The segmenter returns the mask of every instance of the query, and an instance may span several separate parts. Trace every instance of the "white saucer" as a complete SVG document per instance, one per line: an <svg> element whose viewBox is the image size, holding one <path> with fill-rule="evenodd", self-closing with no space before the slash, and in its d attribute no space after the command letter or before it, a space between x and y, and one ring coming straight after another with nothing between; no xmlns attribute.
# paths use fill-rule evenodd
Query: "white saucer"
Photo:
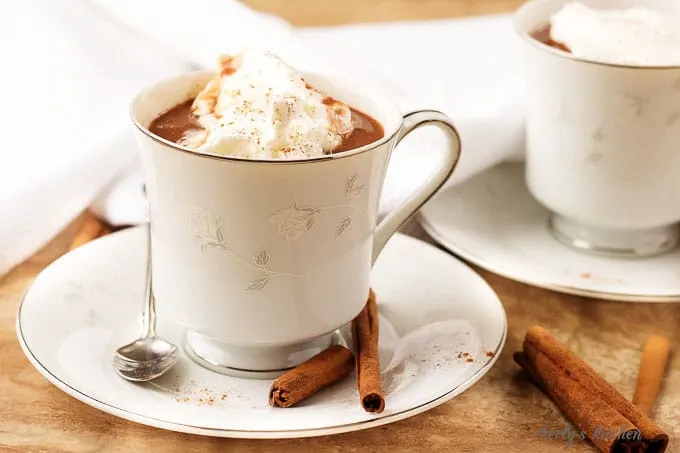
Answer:
<svg viewBox="0 0 680 453"><path fill-rule="evenodd" d="M114 349L137 335L144 277L144 235L141 229L130 229L90 243L57 260L41 273L27 292L18 312L17 330L20 343L31 363L51 382L68 394L89 405L122 418L165 429L210 436L256 438L281 438L323 435L358 430L393 422L433 408L459 395L487 373L498 357L506 338L506 316L499 299L483 279L458 260L420 241L399 234L391 240L377 262L372 278L379 304L381 358L387 409L380 415L367 414L359 405L353 376L293 408L285 409L268 407L267 397L271 380L249 380L221 375L200 367L182 354L177 367L154 383L138 385L121 380L112 371L111 359ZM159 334L179 345L182 332L177 325L165 324L159 312Z"/></svg>
<svg viewBox="0 0 680 453"><path fill-rule="evenodd" d="M547 225L549 214L529 193L524 181L522 164L506 162L461 185L449 189L427 204L421 211L421 221L425 230L440 244L465 259L487 270L524 283L561 292L596 298L636 302L680 302L680 248L657 257L629 259L600 257L573 250L555 240L548 231Z"/></svg>

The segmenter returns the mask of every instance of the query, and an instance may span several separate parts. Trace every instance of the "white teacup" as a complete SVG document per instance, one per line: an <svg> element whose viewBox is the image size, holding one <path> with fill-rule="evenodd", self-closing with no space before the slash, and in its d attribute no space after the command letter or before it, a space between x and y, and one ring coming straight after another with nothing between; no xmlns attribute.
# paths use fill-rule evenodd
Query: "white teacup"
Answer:
<svg viewBox="0 0 680 453"><path fill-rule="evenodd" d="M592 62L579 59L537 41L529 34L546 26L551 16L570 0L534 0L527 3L517 12L515 20L516 30L522 38L528 97L526 118L527 134L527 184L535 198L554 213L550 226L553 235L562 242L584 250L621 256L644 256L668 250L676 245L678 238L677 223L680 219L680 66L656 67L635 67ZM584 4L598 8L626 8L637 6L678 14L680 3L666 0L581 0Z"/></svg>
<svg viewBox="0 0 680 453"><path fill-rule="evenodd" d="M255 160L197 153L152 134L148 129L152 120L170 108L195 96L214 74L205 72L185 75L162 82L144 91L133 101L132 112L146 180L152 229L153 287L160 314L186 327L185 349L197 362L223 373L268 378L298 364L334 342L332 333L356 316L366 303L371 266L393 232L437 191L451 175L460 157L460 141L452 122L439 111L418 111L403 116L391 100L371 89L334 77L309 74L304 78L315 87L376 118L385 128L385 137L374 143L334 155L294 161ZM377 223L377 209L390 154L395 145L412 130L424 124L436 124L446 131L452 140L436 173L399 208Z"/></svg>

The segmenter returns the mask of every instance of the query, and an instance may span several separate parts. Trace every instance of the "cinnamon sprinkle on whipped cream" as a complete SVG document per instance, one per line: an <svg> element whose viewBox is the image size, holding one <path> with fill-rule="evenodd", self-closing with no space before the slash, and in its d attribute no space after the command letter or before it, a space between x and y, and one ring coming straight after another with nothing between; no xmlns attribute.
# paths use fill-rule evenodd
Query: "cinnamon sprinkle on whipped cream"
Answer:
<svg viewBox="0 0 680 453"><path fill-rule="evenodd" d="M270 52L253 50L234 56L222 56L219 60L219 75L212 79L196 97L192 106L192 111L202 129L188 131L178 143L197 151L255 159L292 159L316 157L332 152L353 129L351 110L347 105L316 90L305 81L301 74Z"/></svg>

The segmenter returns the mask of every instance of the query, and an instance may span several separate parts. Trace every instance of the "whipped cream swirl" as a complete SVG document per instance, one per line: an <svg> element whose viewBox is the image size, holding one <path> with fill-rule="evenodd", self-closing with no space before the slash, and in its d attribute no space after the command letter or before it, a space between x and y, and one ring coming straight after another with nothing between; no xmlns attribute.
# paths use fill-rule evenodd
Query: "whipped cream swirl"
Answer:
<svg viewBox="0 0 680 453"><path fill-rule="evenodd" d="M627 9L594 9L577 2L568 3L551 17L551 39L568 47L573 55L579 58L613 64L641 66L657 66L680 65L680 17L653 10L638 7Z"/></svg>
<svg viewBox="0 0 680 453"><path fill-rule="evenodd" d="M199 151L255 159L294 159L315 157L332 152L353 129L351 110L346 104L326 96L307 84L302 75L271 53L263 51L249 51L236 56L224 56L219 59L220 74L207 85L195 98L192 109L203 129L190 131L181 139L180 144Z"/></svg>

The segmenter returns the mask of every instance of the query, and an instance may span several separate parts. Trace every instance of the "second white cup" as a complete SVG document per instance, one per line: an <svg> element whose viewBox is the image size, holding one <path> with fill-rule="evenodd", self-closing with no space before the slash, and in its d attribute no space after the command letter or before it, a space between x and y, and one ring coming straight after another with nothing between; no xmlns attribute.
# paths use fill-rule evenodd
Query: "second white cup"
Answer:
<svg viewBox="0 0 680 453"><path fill-rule="evenodd" d="M535 0L526 4L517 12L515 20L516 29L522 40L528 94L526 118L527 160L526 181L533 196L553 212L550 227L554 236L562 242L583 250L618 256L644 256L660 253L674 247L678 239L677 223L680 219L680 66L656 67L634 67L585 61L542 43L532 37L532 33L547 26L550 17L569 0ZM597 8L626 8L637 6L678 14L678 2L651 0L585 0L584 4Z"/></svg>

